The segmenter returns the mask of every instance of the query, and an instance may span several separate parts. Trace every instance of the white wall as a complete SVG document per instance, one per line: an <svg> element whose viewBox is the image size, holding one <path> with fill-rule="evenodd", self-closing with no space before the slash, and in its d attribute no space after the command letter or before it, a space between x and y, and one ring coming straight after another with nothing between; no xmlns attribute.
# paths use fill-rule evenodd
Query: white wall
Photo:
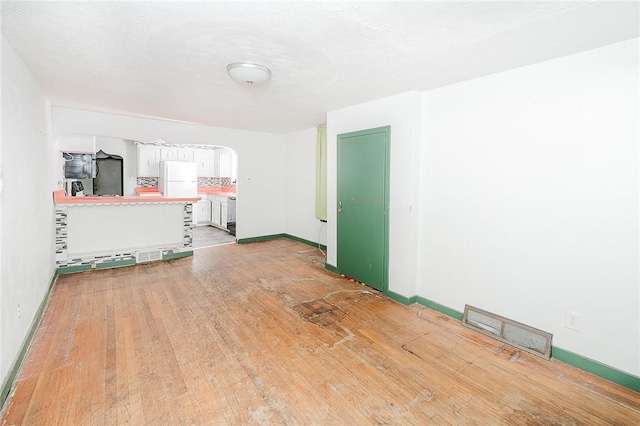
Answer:
<svg viewBox="0 0 640 426"><path fill-rule="evenodd" d="M326 245L326 224L315 217L316 154L316 142L317 132L316 127L292 133L286 135L286 150L285 155L287 175L285 186L285 229L287 234Z"/></svg>
<svg viewBox="0 0 640 426"><path fill-rule="evenodd" d="M419 181L421 92L409 92L402 94L328 113L327 128L327 170L328 180L327 197L328 215L327 238L327 261L330 265L337 266L337 240L336 207L337 203L336 160L337 136L344 133L390 125L390 206L389 229L389 290L408 297L415 295L416 271L416 256L419 195L418 186Z"/></svg>
<svg viewBox="0 0 640 426"><path fill-rule="evenodd" d="M462 312L466 302L553 333L555 345L633 374L640 374L640 305L638 203L638 39L617 44L425 92L421 190L421 211L417 294ZM569 310L581 314L581 332L565 329L565 312Z"/></svg>
<svg viewBox="0 0 640 426"><path fill-rule="evenodd" d="M285 184L285 135L228 129L170 121L88 111L53 106L52 110L54 131L55 136L60 138L70 135L94 135L102 137L127 139L144 142L150 142L161 138L169 143L182 144L222 145L234 149L238 155L237 210L237 238L241 239L283 233L285 229L284 209L285 201L283 188Z"/></svg>
<svg viewBox="0 0 640 426"><path fill-rule="evenodd" d="M52 159L54 154L49 103L39 86L24 63L2 35L2 133L0 155L2 163L2 191L0 195L1 222L0 231L0 374L4 382L26 336L39 306L43 300L54 273L54 211L52 193L56 186Z"/></svg>

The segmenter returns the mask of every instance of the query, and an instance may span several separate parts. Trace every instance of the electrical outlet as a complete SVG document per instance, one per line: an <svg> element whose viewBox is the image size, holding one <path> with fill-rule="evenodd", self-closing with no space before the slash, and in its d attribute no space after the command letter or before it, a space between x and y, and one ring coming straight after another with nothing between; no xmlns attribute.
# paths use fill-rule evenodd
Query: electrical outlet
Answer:
<svg viewBox="0 0 640 426"><path fill-rule="evenodd" d="M566 311L565 326L570 329L576 331L580 331L581 327L580 316L580 314L570 311Z"/></svg>
<svg viewBox="0 0 640 426"><path fill-rule="evenodd" d="M19 320L21 317L21 306L19 303L17 306L17 314Z"/></svg>

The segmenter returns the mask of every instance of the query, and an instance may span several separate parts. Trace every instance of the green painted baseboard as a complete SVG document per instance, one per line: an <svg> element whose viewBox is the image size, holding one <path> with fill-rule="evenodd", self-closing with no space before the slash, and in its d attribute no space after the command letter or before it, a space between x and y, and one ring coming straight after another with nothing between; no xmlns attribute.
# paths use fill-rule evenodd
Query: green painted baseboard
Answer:
<svg viewBox="0 0 640 426"><path fill-rule="evenodd" d="M109 262L97 263L94 265L89 264L83 265L77 265L57 268L57 274L60 275L95 270L115 268L136 265L136 259L125 259L123 260L118 260ZM161 260L167 260L176 259L193 256L193 250L188 251L164 254Z"/></svg>
<svg viewBox="0 0 640 426"><path fill-rule="evenodd" d="M128 259L126 260L120 260L111 262L97 263L95 269L107 269L120 267L127 266L135 265L136 262L135 259Z"/></svg>
<svg viewBox="0 0 640 426"><path fill-rule="evenodd" d="M237 242L239 244L245 244L270 240L282 238L286 238L292 240L303 243L312 247L316 248L320 247L321 250L326 251L326 245L320 245L317 243L298 237L289 234L284 233L280 234L275 234L257 237L248 238L242 239L238 239Z"/></svg>
<svg viewBox="0 0 640 426"><path fill-rule="evenodd" d="M58 271L55 270L44 296L35 314L27 334L24 339L19 352L15 359L15 360L2 384L0 391L0 408L3 407L6 400L10 392L28 349L39 326L50 298L53 287L58 275Z"/></svg>
<svg viewBox="0 0 640 426"><path fill-rule="evenodd" d="M326 251L326 245L322 245L309 240L308 240L288 234L284 234L284 238L285 238L300 242L315 248L319 248L323 251Z"/></svg>
<svg viewBox="0 0 640 426"><path fill-rule="evenodd" d="M340 271L334 266L327 263L325 265L325 269L336 274L340 274Z"/></svg>
<svg viewBox="0 0 640 426"><path fill-rule="evenodd" d="M617 369L574 353L564 349L554 346L552 349L552 357L558 360L603 378L631 389L640 393L640 377L635 376Z"/></svg>
<svg viewBox="0 0 640 426"><path fill-rule="evenodd" d="M615 368L590 359L558 347L553 346L552 349L552 358L573 366L610 381L619 384L635 391L640 392L640 377L621 371ZM416 303L456 319L462 320L463 313L430 300L419 296L408 297L389 291L385 294L390 298L406 305Z"/></svg>
<svg viewBox="0 0 640 426"><path fill-rule="evenodd" d="M423 298L419 296L415 296L416 298L416 302L423 306L427 307L436 311L444 314L458 320L463 320L463 313L456 310L443 305L437 303L428 299Z"/></svg>
<svg viewBox="0 0 640 426"><path fill-rule="evenodd" d="M90 265L77 265L73 266L61 267L57 268L57 274L69 274L79 272L88 271L92 269Z"/></svg>
<svg viewBox="0 0 640 426"><path fill-rule="evenodd" d="M270 235L255 237L242 239L238 239L237 242L239 244L245 244L257 242L266 241L281 238L286 238L286 234L272 234L274 235Z"/></svg>
<svg viewBox="0 0 640 426"><path fill-rule="evenodd" d="M182 252L171 253L165 254L163 256L163 260L177 259L186 257L193 256L193 251L184 251Z"/></svg>
<svg viewBox="0 0 640 426"><path fill-rule="evenodd" d="M409 298L389 290L388 292L387 290L386 296L394 300L406 305L410 305L417 302L415 301L417 300L416 296Z"/></svg>

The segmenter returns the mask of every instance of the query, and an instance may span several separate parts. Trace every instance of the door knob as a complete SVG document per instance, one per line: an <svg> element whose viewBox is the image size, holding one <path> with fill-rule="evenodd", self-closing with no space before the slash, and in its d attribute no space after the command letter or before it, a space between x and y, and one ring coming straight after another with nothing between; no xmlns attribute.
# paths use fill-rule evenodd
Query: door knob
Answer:
<svg viewBox="0 0 640 426"><path fill-rule="evenodd" d="M338 213L342 213L343 210L342 205L342 201L339 201L338 212Z"/></svg>

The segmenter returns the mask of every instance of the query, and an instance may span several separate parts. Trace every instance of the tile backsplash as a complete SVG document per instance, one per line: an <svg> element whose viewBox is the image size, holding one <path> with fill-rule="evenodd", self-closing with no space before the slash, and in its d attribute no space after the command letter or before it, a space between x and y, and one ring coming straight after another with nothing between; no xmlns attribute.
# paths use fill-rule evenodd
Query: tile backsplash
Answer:
<svg viewBox="0 0 640 426"><path fill-rule="evenodd" d="M137 180L137 185L138 187L151 188L157 188L158 186L158 178L156 177L138 177Z"/></svg>
<svg viewBox="0 0 640 426"><path fill-rule="evenodd" d="M234 186L230 177L198 177L198 187L229 187ZM158 177L137 177L137 186L145 188L158 188Z"/></svg>
<svg viewBox="0 0 640 426"><path fill-rule="evenodd" d="M232 186L232 182L230 177L198 177L198 187L228 187Z"/></svg>

